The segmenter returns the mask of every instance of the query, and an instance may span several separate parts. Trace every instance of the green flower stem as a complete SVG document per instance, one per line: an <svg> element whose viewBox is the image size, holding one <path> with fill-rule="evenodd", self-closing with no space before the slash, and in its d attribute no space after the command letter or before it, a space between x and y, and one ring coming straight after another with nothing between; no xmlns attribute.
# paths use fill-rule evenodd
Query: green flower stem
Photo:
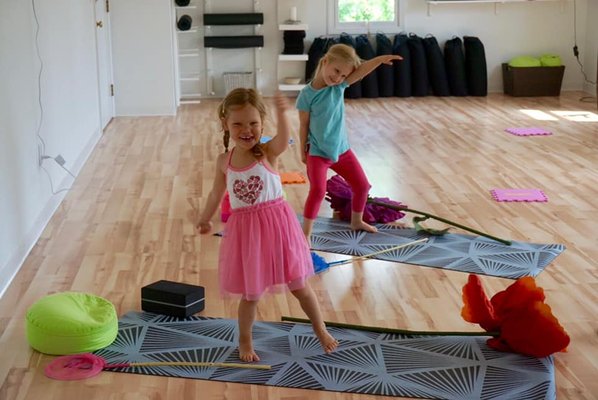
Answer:
<svg viewBox="0 0 598 400"><path fill-rule="evenodd" d="M496 337L499 336L499 332L467 332L445 331L416 331L392 328L378 327L367 326L325 321L325 325L331 327L335 327L381 333L386 333L410 335L435 336L492 336ZM311 323L308 319L282 316L281 321L304 323Z"/></svg>
<svg viewBox="0 0 598 400"><path fill-rule="evenodd" d="M509 246L513 243L511 241L499 238L477 230L446 219L441 217L436 216L422 211L411 209L407 207L393 205L382 202L376 201L370 198L369 197L368 202L369 203L384 207L397 211L403 211L423 215L427 217L432 218L450 225L457 227L466 231L474 233L481 236L486 237L504 244Z"/></svg>

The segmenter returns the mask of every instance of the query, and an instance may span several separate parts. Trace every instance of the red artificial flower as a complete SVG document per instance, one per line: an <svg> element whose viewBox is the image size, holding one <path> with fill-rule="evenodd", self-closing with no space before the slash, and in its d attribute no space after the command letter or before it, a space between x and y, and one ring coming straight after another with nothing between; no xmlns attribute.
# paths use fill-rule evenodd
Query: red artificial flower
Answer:
<svg viewBox="0 0 598 400"><path fill-rule="evenodd" d="M498 332L497 336L488 340L486 344L495 349L501 351L510 351L536 357L545 357L559 351L564 351L570 342L570 338L558 321L553 315L549 306L544 303L545 296L542 288L536 286L534 278L530 277L520 278L505 290L496 294L489 300L485 293L478 275L469 274L468 282L463 288L462 295L464 303L461 314L466 321L478 324L488 332Z"/></svg>

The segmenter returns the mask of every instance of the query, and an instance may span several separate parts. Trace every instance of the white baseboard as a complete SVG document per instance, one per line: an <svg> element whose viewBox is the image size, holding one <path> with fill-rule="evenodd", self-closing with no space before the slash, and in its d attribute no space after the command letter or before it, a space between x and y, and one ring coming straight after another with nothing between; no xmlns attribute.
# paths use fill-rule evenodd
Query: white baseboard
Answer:
<svg viewBox="0 0 598 400"><path fill-rule="evenodd" d="M68 192L62 192L55 195L51 196L39 214L34 223L32 228L25 234L16 250L8 260L6 264L0 267L0 298L2 297L24 262L31 250L38 240L50 220ZM81 152L73 165L69 168L72 173L77 176L101 137L101 131L97 129ZM73 179L67 175L57 187L66 187Z"/></svg>

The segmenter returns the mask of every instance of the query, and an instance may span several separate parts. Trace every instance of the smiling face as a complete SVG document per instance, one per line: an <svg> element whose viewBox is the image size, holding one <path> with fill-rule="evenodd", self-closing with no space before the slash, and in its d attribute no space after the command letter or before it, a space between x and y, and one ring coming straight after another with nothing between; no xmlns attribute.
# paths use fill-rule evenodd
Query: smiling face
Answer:
<svg viewBox="0 0 598 400"><path fill-rule="evenodd" d="M226 117L222 118L222 123L224 131L229 131L230 137L236 145L246 149L250 149L257 144L260 140L262 132L262 119L259 110L250 104L236 107L231 107Z"/></svg>
<svg viewBox="0 0 598 400"><path fill-rule="evenodd" d="M320 71L322 79L327 86L333 86L337 85L341 83L353 72L354 68L350 63L345 62L338 60L329 59L325 59L323 62L321 71Z"/></svg>

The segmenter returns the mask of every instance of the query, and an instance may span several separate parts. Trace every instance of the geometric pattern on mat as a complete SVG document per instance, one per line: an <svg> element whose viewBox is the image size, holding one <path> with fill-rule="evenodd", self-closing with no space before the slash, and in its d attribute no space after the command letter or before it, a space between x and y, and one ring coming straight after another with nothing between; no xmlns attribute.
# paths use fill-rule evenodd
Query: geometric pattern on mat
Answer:
<svg viewBox="0 0 598 400"><path fill-rule="evenodd" d="M254 327L254 346L261 359L260 364L272 365L272 370L193 367L144 367L111 369L110 371L298 388L343 392L431 399L512 399L551 400L556 398L553 357L535 358L512 353L496 352L485 345L486 337L420 336L379 333L332 327L328 328L339 341L338 349L329 355L324 354L309 325L284 322L268 322L256 321ZM166 361L209 362L238 362L237 339L237 320L193 316L185 319L143 312L129 312L120 319L118 336L110 346L94 353L106 359L108 363Z"/></svg>
<svg viewBox="0 0 598 400"><path fill-rule="evenodd" d="M485 237L448 233L442 236L433 236L418 232L412 228L404 228L395 225L377 224L378 234L351 230L348 222L334 219L318 217L315 222L311 239L313 250L356 256L364 255L426 237L430 239L426 242L371 257L382 260L440 268L457 271L514 279L526 276L536 276L566 248L563 244L537 244L513 241L509 246Z"/></svg>

